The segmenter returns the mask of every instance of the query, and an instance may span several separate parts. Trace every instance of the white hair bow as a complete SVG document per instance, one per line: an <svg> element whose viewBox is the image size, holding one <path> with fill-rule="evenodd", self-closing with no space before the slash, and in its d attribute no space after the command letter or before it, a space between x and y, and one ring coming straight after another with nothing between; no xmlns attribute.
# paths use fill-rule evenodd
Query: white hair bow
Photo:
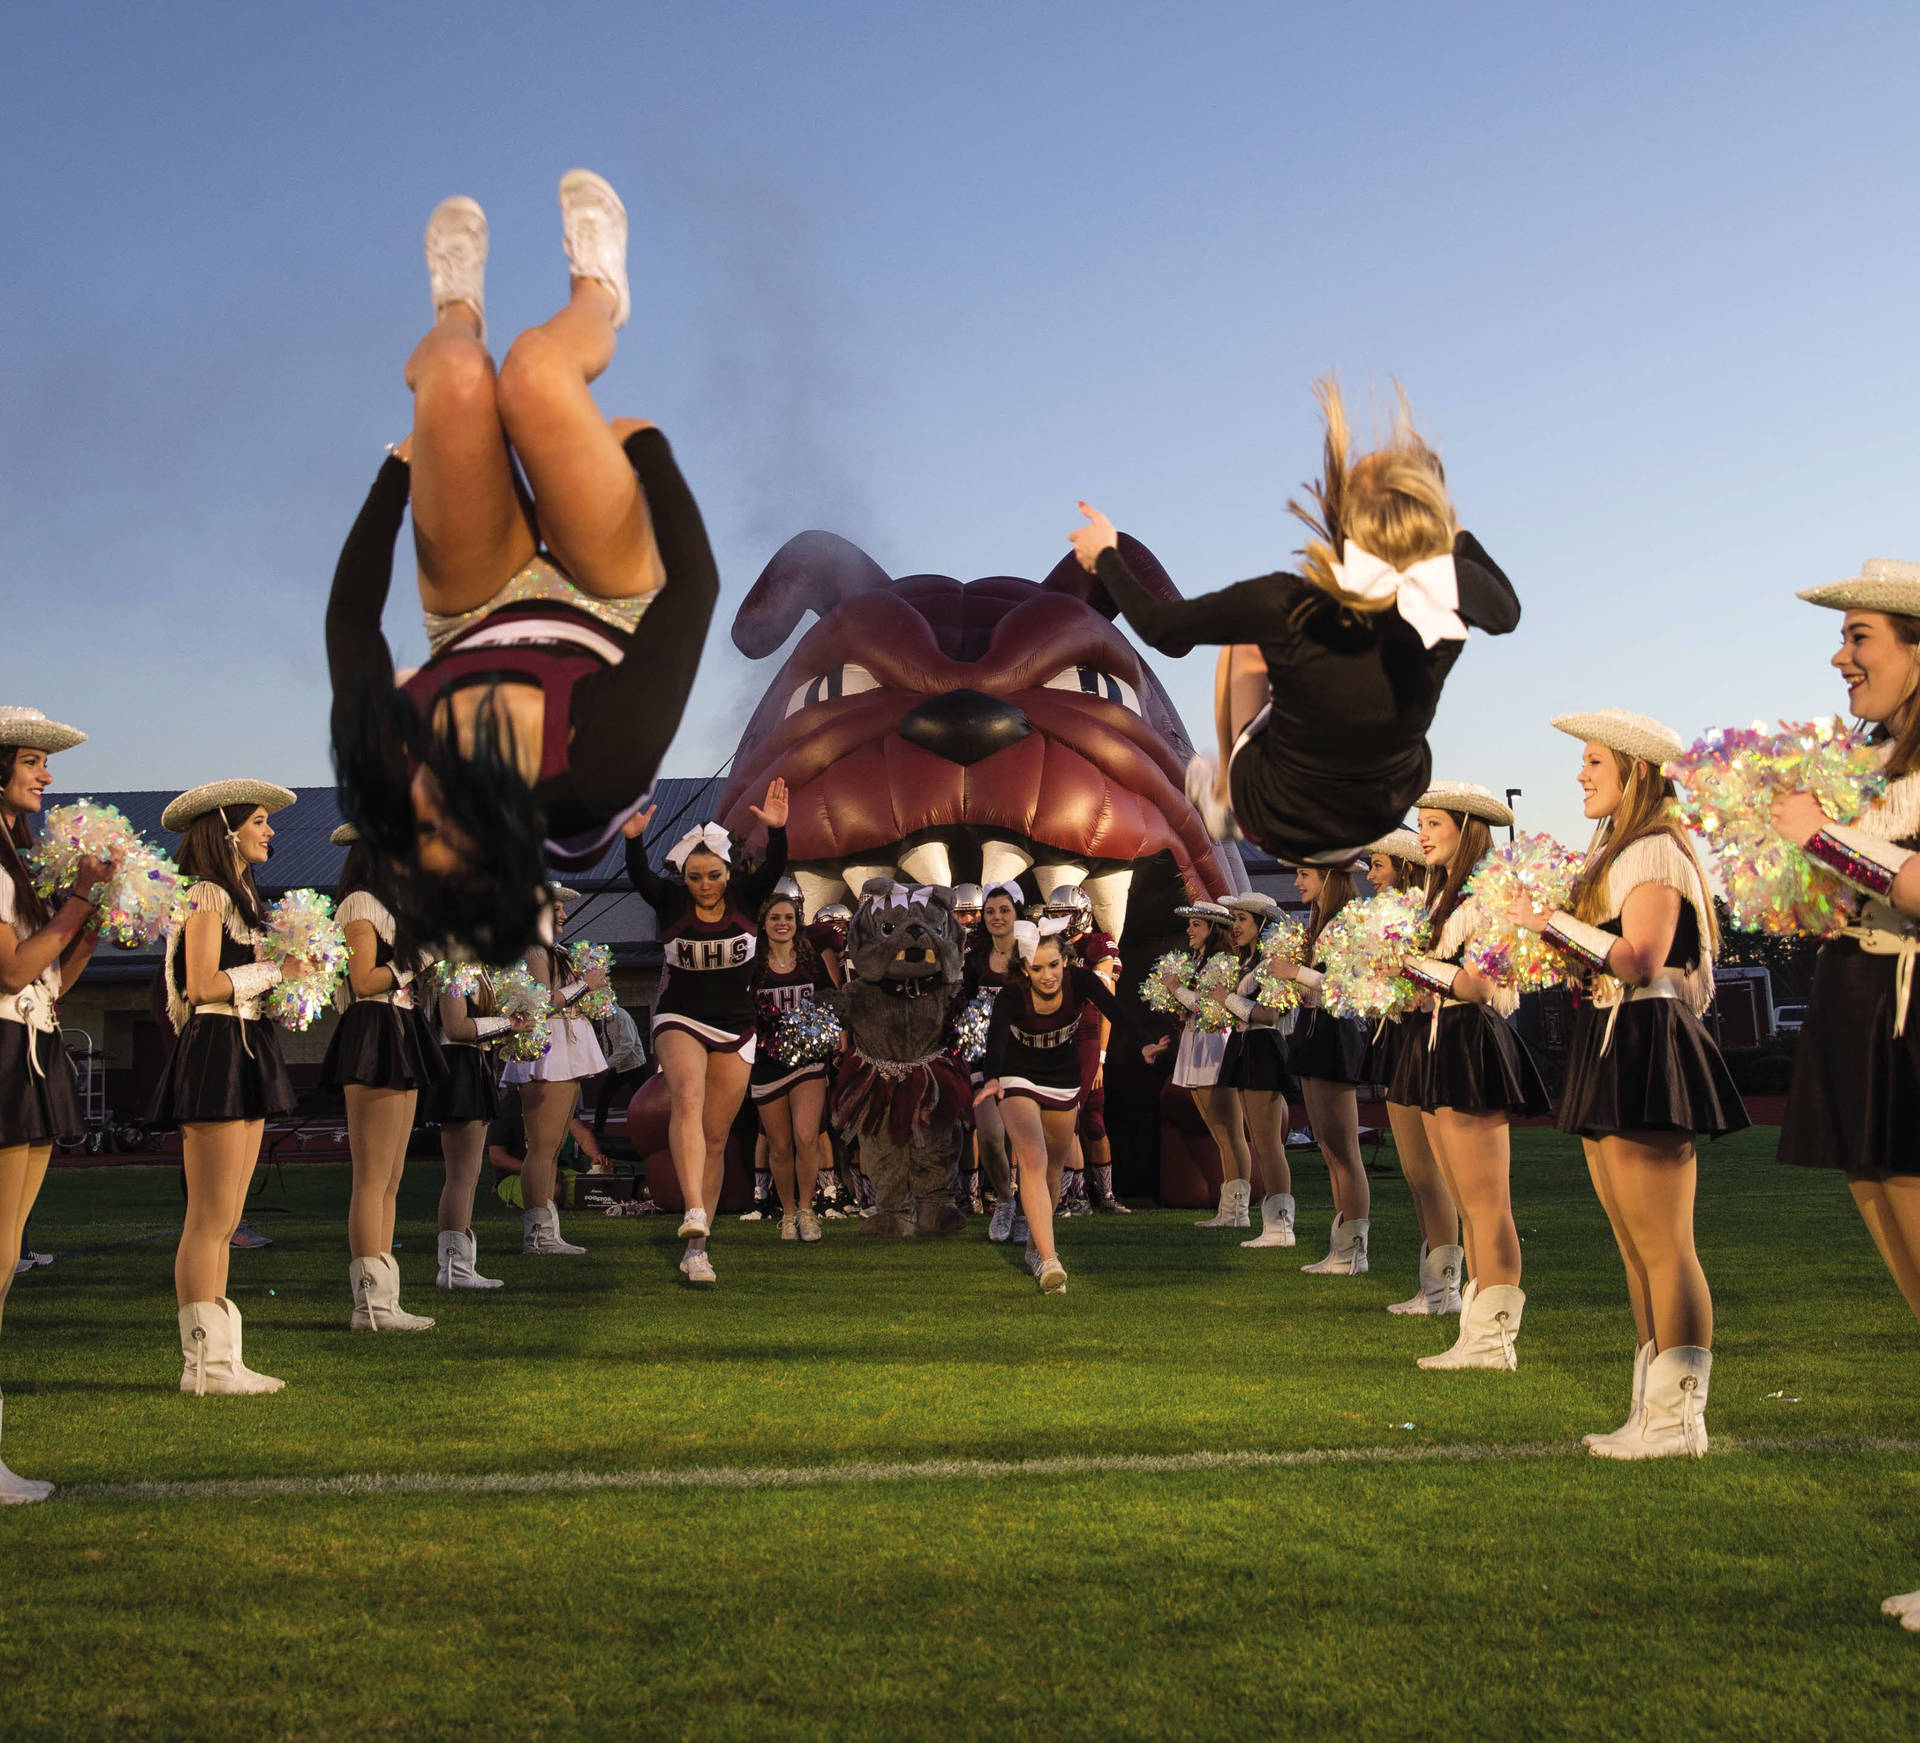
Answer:
<svg viewBox="0 0 1920 1743"><path fill-rule="evenodd" d="M1023 961L1030 963L1041 941L1058 935L1066 930L1070 923L1067 918L1060 916L1047 916L1036 922L1023 919L1016 921L1012 929L1012 936Z"/></svg>
<svg viewBox="0 0 1920 1743"><path fill-rule="evenodd" d="M731 857L731 837L725 829L714 823L705 823L683 835L666 853L666 862L676 870L683 872L686 859L697 849L704 849L730 864Z"/></svg>
<svg viewBox="0 0 1920 1743"><path fill-rule="evenodd" d="M1344 545L1343 560L1332 567L1334 584L1344 595L1368 601L1391 601L1429 649L1442 640L1466 640L1468 628L1458 614L1459 590L1453 555L1449 554L1421 560L1402 572L1348 539Z"/></svg>

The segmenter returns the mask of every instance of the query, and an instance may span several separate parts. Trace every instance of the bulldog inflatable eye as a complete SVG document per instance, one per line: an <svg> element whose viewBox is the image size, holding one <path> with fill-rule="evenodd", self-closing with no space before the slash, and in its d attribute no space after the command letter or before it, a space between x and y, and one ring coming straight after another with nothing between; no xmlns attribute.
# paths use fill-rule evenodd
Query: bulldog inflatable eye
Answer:
<svg viewBox="0 0 1920 1743"><path fill-rule="evenodd" d="M801 709L825 701L853 696L879 688L878 682L866 668L857 664L847 664L827 672L796 689L787 703L784 716L790 717Z"/></svg>
<svg viewBox="0 0 1920 1743"><path fill-rule="evenodd" d="M1091 665L1082 665L1057 673L1042 687L1064 690L1097 697L1119 704L1137 715L1142 713L1137 693L1131 686Z"/></svg>

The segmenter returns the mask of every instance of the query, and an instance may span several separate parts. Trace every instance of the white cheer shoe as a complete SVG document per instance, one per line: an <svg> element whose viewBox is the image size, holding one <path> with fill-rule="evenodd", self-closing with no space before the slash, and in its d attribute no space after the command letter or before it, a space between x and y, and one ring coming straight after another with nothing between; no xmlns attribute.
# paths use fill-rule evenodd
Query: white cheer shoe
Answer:
<svg viewBox="0 0 1920 1743"><path fill-rule="evenodd" d="M613 325L616 330L626 325L631 310L627 268L628 220L624 205L609 184L595 173L582 169L572 169L562 178L559 187L564 245L572 276L603 284L615 298Z"/></svg>
<svg viewBox="0 0 1920 1743"><path fill-rule="evenodd" d="M0 1505L21 1505L42 1502L49 1498L55 1490L54 1483L20 1477L0 1461ZM4 1410L4 1399L0 1396L0 1415Z"/></svg>
<svg viewBox="0 0 1920 1743"><path fill-rule="evenodd" d="M482 343L485 339L484 277L488 251L488 226L479 203L467 196L453 196L434 208L423 237L435 318L449 305L463 301L471 306L480 320Z"/></svg>

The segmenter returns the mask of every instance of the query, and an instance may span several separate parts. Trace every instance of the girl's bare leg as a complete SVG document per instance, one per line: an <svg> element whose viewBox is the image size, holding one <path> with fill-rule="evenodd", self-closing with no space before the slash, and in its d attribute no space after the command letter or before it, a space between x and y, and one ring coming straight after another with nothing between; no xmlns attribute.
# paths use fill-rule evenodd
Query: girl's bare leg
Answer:
<svg viewBox="0 0 1920 1743"><path fill-rule="evenodd" d="M575 280L568 305L544 325L524 332L513 344L501 366L497 390L499 419L530 485L538 528L560 564L582 589L602 598L630 597L655 591L665 580L643 492L618 438L596 407L589 385L606 367L615 352L614 294L597 281Z"/></svg>
<svg viewBox="0 0 1920 1743"><path fill-rule="evenodd" d="M1635 1247L1628 1224L1623 1218L1616 1202L1618 1187L1614 1177L1607 1168L1600 1141L1583 1138L1582 1143L1594 1189L1607 1217L1623 1262L1628 1288L1637 1346L1655 1341L1655 1317L1647 1272Z"/></svg>
<svg viewBox="0 0 1920 1743"><path fill-rule="evenodd" d="M1195 1103L1219 1153L1224 1182L1250 1180L1254 1169L1246 1136L1244 1117L1238 1092L1215 1085L1192 1090Z"/></svg>
<svg viewBox="0 0 1920 1743"><path fill-rule="evenodd" d="M795 1086L788 1099L794 1137L796 1198L799 1209L811 1209L820 1166L820 1153L826 1098L825 1079L816 1078L803 1081Z"/></svg>
<svg viewBox="0 0 1920 1743"><path fill-rule="evenodd" d="M26 1222L44 1181L52 1147L19 1145L0 1149L0 1315L13 1280L14 1266L20 1252Z"/></svg>
<svg viewBox="0 0 1920 1743"><path fill-rule="evenodd" d="M1697 1168L1691 1138L1664 1134L1642 1133L1607 1137L1597 1142L1602 1167L1634 1257L1646 1275L1656 1350L1684 1347L1712 1348L1713 1310L1708 1284L1694 1248L1693 1218Z"/></svg>
<svg viewBox="0 0 1920 1743"><path fill-rule="evenodd" d="M1434 1147L1447 1172L1448 1182L1476 1254L1473 1278L1482 1289L1520 1283L1521 1255L1510 1203L1510 1133L1505 1112L1469 1112L1440 1108L1433 1117Z"/></svg>
<svg viewBox="0 0 1920 1743"><path fill-rule="evenodd" d="M1920 1177L1895 1176L1883 1181L1850 1178L1850 1189L1876 1245L1913 1313L1920 1319Z"/></svg>
<svg viewBox="0 0 1920 1743"><path fill-rule="evenodd" d="M1015 1189L1013 1172L1009 1162L1009 1147L1001 1112L1002 1105L989 1100L975 1108L975 1126L980 1167L986 1192L995 1202L1003 1202L1013 1197Z"/></svg>
<svg viewBox="0 0 1920 1743"><path fill-rule="evenodd" d="M1360 1152L1358 1132L1357 1098L1354 1086L1309 1078L1301 1080L1310 1123L1329 1170L1336 1210L1344 1221L1355 1222L1370 1218L1370 1190Z"/></svg>
<svg viewBox="0 0 1920 1743"><path fill-rule="evenodd" d="M241 1218L264 1127L262 1120L190 1123L182 1128L183 1167L187 1190L187 1207L175 1265L177 1299L180 1306L225 1298L228 1282L231 1237Z"/></svg>
<svg viewBox="0 0 1920 1743"><path fill-rule="evenodd" d="M558 1082L529 1081L520 1085L527 1144L521 1172L523 1205L528 1210L542 1209L551 1203L557 1180L557 1157L578 1099L578 1083L570 1080Z"/></svg>
<svg viewBox="0 0 1920 1743"><path fill-rule="evenodd" d="M1240 734L1272 699L1265 659L1257 645L1241 644L1223 647L1217 661L1215 684L1215 720L1218 745L1217 793L1223 803L1229 802L1228 767L1233 747Z"/></svg>
<svg viewBox="0 0 1920 1743"><path fill-rule="evenodd" d="M438 1211L438 1227L441 1232L470 1232L474 1202L484 1157L487 1126L483 1120L441 1126L441 1141L445 1175Z"/></svg>
<svg viewBox="0 0 1920 1743"><path fill-rule="evenodd" d="M797 1213L795 1137L789 1097L784 1096L773 1100L758 1102L757 1108L769 1154L768 1162L783 1215L789 1218Z"/></svg>
<svg viewBox="0 0 1920 1743"><path fill-rule="evenodd" d="M710 1219L715 1215L724 1184L724 1156L728 1135L747 1092L751 1068L736 1052L715 1052L707 1055L702 1114L702 1167L699 1198L693 1200L706 1208ZM695 1237L689 1244L691 1250L705 1250L706 1237Z"/></svg>
<svg viewBox="0 0 1920 1743"><path fill-rule="evenodd" d="M376 1257L391 1250L397 1194L413 1123L417 1092L349 1084L344 1088L353 1179L347 1222L350 1256L362 1259Z"/></svg>
<svg viewBox="0 0 1920 1743"><path fill-rule="evenodd" d="M1418 1108L1402 1104L1387 1103L1388 1120L1405 1178L1414 1203L1422 1239L1431 1250L1460 1244L1460 1219L1428 1138L1425 1117Z"/></svg>
<svg viewBox="0 0 1920 1743"><path fill-rule="evenodd" d="M1010 1097L997 1104L1017 1177L1021 1208L1028 1225L1030 1243L1044 1260L1055 1257L1053 1214L1060 1165L1052 1163L1048 1137L1039 1106L1025 1097Z"/></svg>
<svg viewBox="0 0 1920 1743"><path fill-rule="evenodd" d="M1263 1196L1292 1195L1291 1171L1285 1148L1288 1118L1288 1106L1284 1095L1278 1092L1242 1091L1241 1098L1245 1112L1252 1153L1258 1168Z"/></svg>
<svg viewBox="0 0 1920 1743"><path fill-rule="evenodd" d="M670 1093L669 1148L684 1205L690 1210L704 1205L705 1143L705 1102L707 1090L707 1050L696 1037L677 1030L664 1030L657 1036L656 1055Z"/></svg>
<svg viewBox="0 0 1920 1743"><path fill-rule="evenodd" d="M407 362L406 381L414 396L410 494L422 605L428 611L453 615L475 608L493 595L536 552L535 536L500 419L493 362L481 338L479 316L467 303L449 303Z"/></svg>

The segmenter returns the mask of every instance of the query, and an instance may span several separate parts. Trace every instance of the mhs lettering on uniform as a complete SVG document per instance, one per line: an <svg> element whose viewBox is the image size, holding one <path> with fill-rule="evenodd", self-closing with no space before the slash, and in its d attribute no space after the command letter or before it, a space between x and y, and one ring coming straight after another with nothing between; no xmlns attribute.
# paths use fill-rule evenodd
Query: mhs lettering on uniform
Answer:
<svg viewBox="0 0 1920 1743"><path fill-rule="evenodd" d="M753 959L757 939L749 933L716 939L682 938L674 941L673 968L695 972L723 970L740 967Z"/></svg>

